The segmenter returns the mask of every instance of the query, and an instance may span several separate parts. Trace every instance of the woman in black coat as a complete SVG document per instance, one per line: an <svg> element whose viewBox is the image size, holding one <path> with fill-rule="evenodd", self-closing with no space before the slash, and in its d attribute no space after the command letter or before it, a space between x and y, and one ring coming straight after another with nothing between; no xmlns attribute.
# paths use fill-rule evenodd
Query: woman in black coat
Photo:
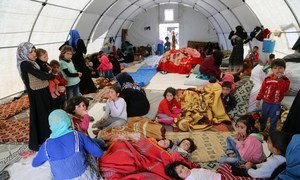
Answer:
<svg viewBox="0 0 300 180"><path fill-rule="evenodd" d="M74 50L75 51L72 58L72 61L75 67L75 68L78 72L82 72L82 76L80 77L80 81L79 85L80 89L80 93L83 94L94 93L96 90L96 88L91 78L92 78L91 72L89 68L86 65L84 59L83 54L86 54L87 50L84 42L81 38L80 40L80 36L77 30L76 31L75 29L70 31L70 39L63 44L59 49L60 50L65 45L71 45Z"/></svg>
<svg viewBox="0 0 300 180"><path fill-rule="evenodd" d="M146 94L144 90L138 85L134 82L133 78L126 72L122 72L116 76L117 81L119 82L122 88L122 96L126 102L127 106L127 111L128 117L141 116L146 115L148 112L150 108L150 104L146 96Z"/></svg>
<svg viewBox="0 0 300 180"><path fill-rule="evenodd" d="M32 44L28 42L24 42L19 45L17 51L17 65L19 72L27 91L29 99L30 105L30 113L29 142L29 147L31 150L38 151L41 144L49 137L51 132L48 120L48 116L52 110L52 99L49 90L49 85L48 80L51 80L55 78L55 76L46 72L43 72L35 61L36 59L36 49Z"/></svg>

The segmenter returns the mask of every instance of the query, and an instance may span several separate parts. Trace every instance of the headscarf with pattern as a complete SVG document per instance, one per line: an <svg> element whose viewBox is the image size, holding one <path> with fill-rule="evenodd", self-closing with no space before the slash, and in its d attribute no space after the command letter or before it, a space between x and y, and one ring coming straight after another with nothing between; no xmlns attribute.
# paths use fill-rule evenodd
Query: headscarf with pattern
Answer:
<svg viewBox="0 0 300 180"><path fill-rule="evenodd" d="M17 59L17 67L20 75L21 75L21 71L20 66L23 61L28 61L32 63L37 69L40 69L39 65L34 61L33 61L28 58L28 54L31 53L33 47L34 48L35 48L33 44L29 42L24 42L22 43L18 46L16 55Z"/></svg>
<svg viewBox="0 0 300 180"><path fill-rule="evenodd" d="M72 125L71 120L69 116L64 110L58 109L53 111L52 111L49 116L49 123L51 131L50 138L57 138L62 136L70 132L74 132L73 128L72 130Z"/></svg>
<svg viewBox="0 0 300 180"><path fill-rule="evenodd" d="M80 38L79 32L75 29L73 30L71 30L69 34L70 35L69 44L71 46L77 48L77 43Z"/></svg>

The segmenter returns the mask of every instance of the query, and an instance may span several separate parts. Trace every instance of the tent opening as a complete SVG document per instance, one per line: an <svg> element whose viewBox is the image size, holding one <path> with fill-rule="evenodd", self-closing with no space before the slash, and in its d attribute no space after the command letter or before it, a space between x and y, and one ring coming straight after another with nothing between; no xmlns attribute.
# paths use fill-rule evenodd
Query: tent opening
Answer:
<svg viewBox="0 0 300 180"><path fill-rule="evenodd" d="M176 45L175 43L176 49L179 48L179 23L163 23L159 25L159 39L164 41L165 43L165 38L168 37L169 37L171 43L172 39L172 33L175 32L176 36Z"/></svg>

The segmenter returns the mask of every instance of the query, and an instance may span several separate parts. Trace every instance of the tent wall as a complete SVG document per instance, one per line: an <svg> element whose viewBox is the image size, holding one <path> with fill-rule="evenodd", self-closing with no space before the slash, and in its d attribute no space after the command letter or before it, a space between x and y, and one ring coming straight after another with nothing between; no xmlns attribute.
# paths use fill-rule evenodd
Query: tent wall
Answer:
<svg viewBox="0 0 300 180"><path fill-rule="evenodd" d="M190 8L182 5L161 5L153 8L149 10L145 13L139 15L135 18L133 23L128 32L128 40L135 45L139 46L148 44L152 45L156 45L159 41L159 23L166 23L163 17L164 9L168 9L172 8L176 9L174 16L174 21L169 23L179 23L179 37L180 47L186 47L189 40L194 41L211 41L218 42L218 38L213 28L210 24L208 20L201 13L197 12ZM144 27L148 27L146 26L151 26L151 30L144 30Z"/></svg>

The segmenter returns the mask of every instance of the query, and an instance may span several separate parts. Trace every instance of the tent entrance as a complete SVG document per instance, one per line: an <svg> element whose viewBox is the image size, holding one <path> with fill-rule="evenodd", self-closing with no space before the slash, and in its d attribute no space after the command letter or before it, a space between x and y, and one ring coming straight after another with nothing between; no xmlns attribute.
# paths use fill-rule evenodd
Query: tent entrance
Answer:
<svg viewBox="0 0 300 180"><path fill-rule="evenodd" d="M179 47L179 23L165 23L163 24L159 24L159 39L164 41L165 43L165 38L168 37L169 37L169 40L172 44L172 35L174 31L176 35L176 43L175 45L177 50Z"/></svg>

